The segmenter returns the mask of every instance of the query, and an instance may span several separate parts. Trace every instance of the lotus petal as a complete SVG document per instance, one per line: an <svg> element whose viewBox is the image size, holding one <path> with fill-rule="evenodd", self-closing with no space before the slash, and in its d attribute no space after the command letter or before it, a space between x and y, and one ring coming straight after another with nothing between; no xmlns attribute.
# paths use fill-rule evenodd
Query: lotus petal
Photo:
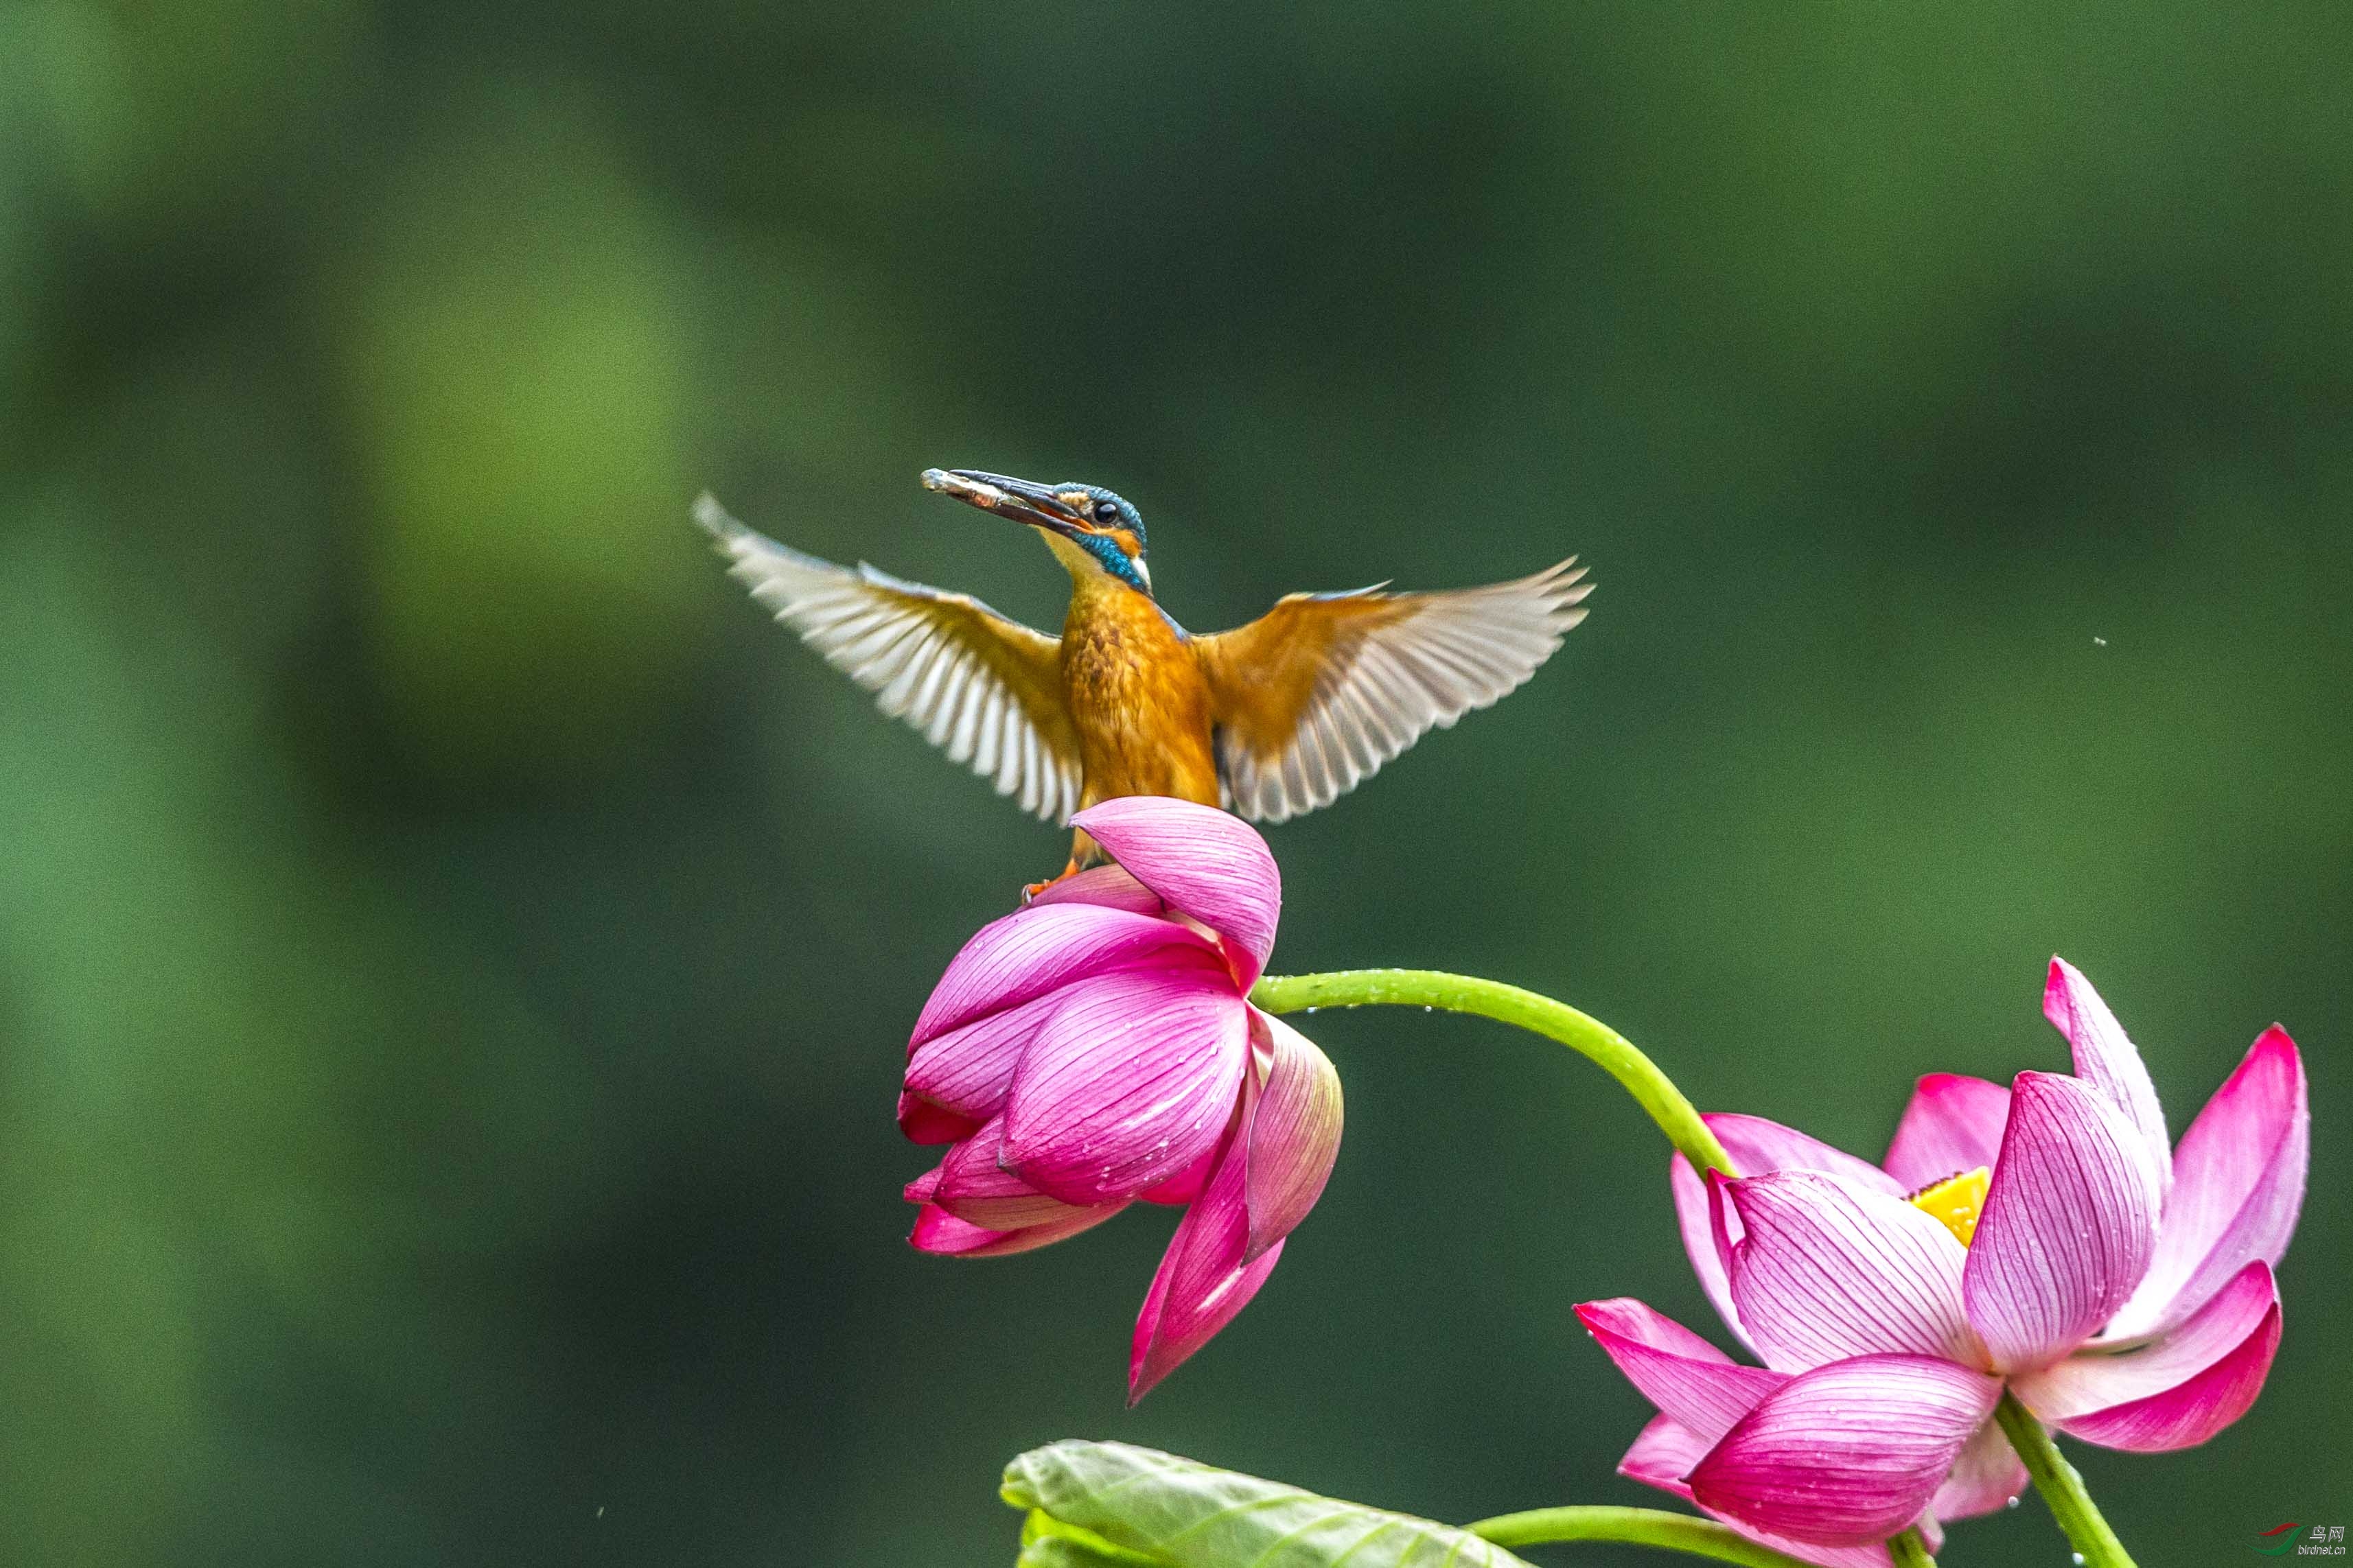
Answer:
<svg viewBox="0 0 2353 1568"><path fill-rule="evenodd" d="M2185 1134L2175 1157L2175 1184L2166 1203L2154 1259L2140 1286L2107 1330L2111 1337L2125 1338L2164 1330L2197 1310L2251 1261L2277 1264L2293 1235L2306 1185L2309 1150L2307 1088L2300 1055L2286 1033L2275 1025L2260 1036L2232 1076L2207 1103Z"/></svg>
<svg viewBox="0 0 2353 1568"><path fill-rule="evenodd" d="M1636 1300L1622 1298L1580 1304L1576 1310L1580 1321L1630 1383L1665 1415L1706 1445L1713 1445L1767 1394L1790 1380L1788 1373L1735 1363L1716 1347Z"/></svg>
<svg viewBox="0 0 2353 1568"><path fill-rule="evenodd" d="M1195 1201L1206 1188L1222 1152L1221 1147L1213 1145L1191 1164L1170 1178L1137 1194L1142 1201L1167 1206L1183 1206Z"/></svg>
<svg viewBox="0 0 2353 1568"><path fill-rule="evenodd" d="M920 1211L909 1242L919 1250L936 1255L972 1258L1005 1256L1036 1249L1074 1236L1113 1216L1124 1205L1109 1205L1060 1222L1008 1231L990 1230L958 1219L935 1205L925 1205Z"/></svg>
<svg viewBox="0 0 2353 1568"><path fill-rule="evenodd" d="M1022 1054L1061 1001L1060 990L985 1016L930 1038L913 1050L907 1066L901 1110L902 1131L910 1120L905 1096L913 1096L924 1106L979 1123L1000 1115Z"/></svg>
<svg viewBox="0 0 2353 1568"><path fill-rule="evenodd" d="M1824 1546L1855 1546L1883 1541L1918 1520L1970 1437L1990 1415L2002 1390L2000 1380L1931 1356L1872 1355L1832 1363L1799 1375L1762 1400L1703 1460L1689 1478L1697 1502L1755 1528Z"/></svg>
<svg viewBox="0 0 2353 1568"><path fill-rule="evenodd" d="M1061 1001L1024 1055L1006 1105L1003 1161L1038 1191L1082 1206L1130 1198L1185 1170L1216 1144L1233 1118L1248 1052L1248 1008L1220 973L1155 970L1094 976L1064 987Z"/></svg>
<svg viewBox="0 0 2353 1568"><path fill-rule="evenodd" d="M1295 1228L1318 1201L1334 1166L1342 1135L1343 1104L1340 1079L1330 1062L1314 1044L1282 1020L1251 1007L1249 1017L1253 1037L1265 1042L1272 1057L1247 1131L1246 1199L1250 1233L1243 1261L1253 1260Z"/></svg>
<svg viewBox="0 0 2353 1568"><path fill-rule="evenodd" d="M903 1136L910 1142L921 1145L952 1144L973 1135L980 1126L980 1121L943 1109L914 1094L902 1090L898 1100L896 1116Z"/></svg>
<svg viewBox="0 0 2353 1568"><path fill-rule="evenodd" d="M1695 1501L1687 1478L1712 1446L1662 1414L1647 1425L1620 1463L1619 1473L1689 1501ZM1892 1568L1892 1558L1883 1542L1858 1546L1831 1547L1800 1542L1758 1530L1714 1510L1703 1510L1746 1538L1821 1568Z"/></svg>
<svg viewBox="0 0 2353 1568"><path fill-rule="evenodd" d="M1867 1189L1899 1194L1905 1188L1895 1178L1866 1161L1768 1119L1736 1113L1709 1113L1702 1119L1716 1135L1741 1177L1757 1176L1786 1170L1811 1170L1835 1174Z"/></svg>
<svg viewBox="0 0 2353 1568"><path fill-rule="evenodd" d="M1683 1426L1669 1415L1661 1413L1645 1425L1619 1464L1619 1474L1690 1500L1689 1475L1717 1440L1705 1438Z"/></svg>
<svg viewBox="0 0 2353 1568"><path fill-rule="evenodd" d="M1119 865L1098 866L1050 883L1029 900L1029 909L1064 903L1085 903L1160 917L1165 911L1164 901Z"/></svg>
<svg viewBox="0 0 2353 1568"><path fill-rule="evenodd" d="M2010 1090L1998 1084L1962 1075L1935 1073L1922 1076L1903 1115L1884 1162L1885 1169L1904 1191L1915 1191L1958 1173L1994 1164L2010 1110Z"/></svg>
<svg viewBox="0 0 2353 1568"><path fill-rule="evenodd" d="M1787 1169L1816 1170L1843 1176L1864 1187L1895 1194L1903 1190L1893 1178L1853 1155L1767 1119L1734 1113L1714 1113L1703 1117L1742 1175L1757 1175ZM1670 1182L1683 1238L1694 1272L1727 1329L1748 1349L1757 1348L1740 1321L1714 1233L1707 1186L1679 1153L1670 1160ZM1740 1238L1737 1216L1725 1215L1727 1244Z"/></svg>
<svg viewBox="0 0 2353 1568"><path fill-rule="evenodd" d="M2160 1103L2145 1062L2114 1015L2084 974L2055 955L2049 969L2043 1006L2046 1018L2069 1039L2077 1077L2094 1085L2116 1104L2137 1132L2156 1174L2160 1203L2171 1184L2171 1147Z"/></svg>
<svg viewBox="0 0 2353 1568"><path fill-rule="evenodd" d="M2013 1382L2020 1397L2035 1414L2073 1435L2106 1447L2146 1452L2186 1447L2203 1442L2243 1415L2260 1391L2277 1347L2282 1321L2275 1284L2268 1266L2259 1261L2249 1264L2202 1308L2171 1332L2137 1349L2120 1352L2087 1350Z"/></svg>
<svg viewBox="0 0 2353 1568"><path fill-rule="evenodd" d="M1084 975L1150 963L1224 963L1208 939L1175 921L1082 902L1026 908L982 927L951 962L921 1013L911 1039L910 1050L985 1016L1028 1002Z"/></svg>
<svg viewBox="0 0 2353 1568"><path fill-rule="evenodd" d="M1997 1423L1988 1420L1964 1446L1948 1478L1938 1487L1927 1511L1936 1521L1948 1522L2000 1510L2021 1494L2029 1480L2028 1473Z"/></svg>
<svg viewBox="0 0 2353 1568"><path fill-rule="evenodd" d="M1276 864L1262 837L1246 823L1217 808L1162 797L1133 796L1105 801L1076 815L1071 822L1092 837L1139 881L1177 910L1222 935L1236 961L1238 984L1246 992L1262 970L1274 942L1281 904L1281 881Z"/></svg>
<svg viewBox="0 0 2353 1568"><path fill-rule="evenodd" d="M1726 1328L1752 1353L1757 1349L1741 1322L1730 1292L1725 1253L1716 1243L1715 1209L1721 1206L1711 1202L1710 1188L1679 1152L1670 1158L1670 1186L1687 1257L1704 1290ZM1737 1226L1736 1218L1725 1215L1726 1225Z"/></svg>
<svg viewBox="0 0 2353 1568"><path fill-rule="evenodd" d="M1062 1222L1092 1210L1070 1205L1039 1192L1001 1164L1003 1121L1000 1117L986 1125L975 1137L955 1146L944 1161L929 1200L956 1217L973 1225L997 1230L1013 1230Z"/></svg>
<svg viewBox="0 0 2353 1568"><path fill-rule="evenodd" d="M1787 1171L1724 1184L1724 1190L1746 1233L1731 1255L1730 1285L1743 1323L1768 1367L1797 1373L1833 1361L1875 1353L1913 1353L1980 1365L1985 1355L1962 1310L1961 1281L1968 1250L1936 1220L1899 1197L1858 1188L1834 1176L1810 1171Z"/></svg>
<svg viewBox="0 0 2353 1568"><path fill-rule="evenodd" d="M1270 1276L1284 1245L1279 1240L1253 1260L1244 1261L1249 1237L1245 1164L1240 1138L1233 1137L1201 1197L1187 1209L1157 1267L1132 1338L1129 1404L1134 1405L1231 1321Z"/></svg>
<svg viewBox="0 0 2353 1568"><path fill-rule="evenodd" d="M1968 1317L2002 1372L2032 1371L2072 1351L2112 1317L2137 1286L2154 1252L2160 1194L2142 1139L2113 1100L2082 1079L2029 1071L2017 1076L2004 1142L1967 1262L1962 1286Z"/></svg>

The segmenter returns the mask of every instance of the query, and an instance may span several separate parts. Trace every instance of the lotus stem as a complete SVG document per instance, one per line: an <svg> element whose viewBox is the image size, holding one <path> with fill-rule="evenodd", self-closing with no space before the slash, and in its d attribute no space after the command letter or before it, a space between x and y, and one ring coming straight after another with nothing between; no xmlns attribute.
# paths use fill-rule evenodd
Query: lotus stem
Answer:
<svg viewBox="0 0 2353 1568"><path fill-rule="evenodd" d="M1686 1097L1648 1057L1616 1031L1574 1007L1518 986L1442 972L1398 969L1374 969L1260 978L1250 997L1261 1009L1279 1014L1367 1005L1412 1005L1485 1016L1536 1033L1577 1050L1611 1074L1697 1170L1715 1169L1730 1178L1738 1174L1724 1148Z"/></svg>
<svg viewBox="0 0 2353 1568"><path fill-rule="evenodd" d="M2085 1568L2136 1568L2133 1561L2085 1489L2082 1477L2060 1452L2043 1425L2010 1394L2005 1393L1994 1414L2059 1526Z"/></svg>
<svg viewBox="0 0 2353 1568"><path fill-rule="evenodd" d="M1751 1541L1718 1522L1659 1510L1608 1506L1570 1506L1516 1512L1482 1521L1465 1527L1472 1533L1504 1548L1568 1542L1608 1542L1660 1547L1746 1568L1807 1568L1799 1560Z"/></svg>

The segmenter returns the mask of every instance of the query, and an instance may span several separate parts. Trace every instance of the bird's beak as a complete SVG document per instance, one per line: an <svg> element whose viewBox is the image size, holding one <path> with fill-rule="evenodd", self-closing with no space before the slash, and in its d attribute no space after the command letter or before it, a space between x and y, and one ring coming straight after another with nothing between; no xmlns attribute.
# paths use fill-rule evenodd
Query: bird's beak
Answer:
<svg viewBox="0 0 2353 1568"><path fill-rule="evenodd" d="M976 470L944 470L934 468L924 470L921 479L925 488L1005 518L1070 535L1089 531L1085 518L1063 503L1050 488L1029 481Z"/></svg>

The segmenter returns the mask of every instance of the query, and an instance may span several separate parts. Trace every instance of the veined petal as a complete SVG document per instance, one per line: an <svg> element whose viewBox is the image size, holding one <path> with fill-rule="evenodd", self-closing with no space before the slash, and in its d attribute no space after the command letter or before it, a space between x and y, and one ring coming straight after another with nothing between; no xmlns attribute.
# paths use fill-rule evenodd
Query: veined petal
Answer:
<svg viewBox="0 0 2353 1568"><path fill-rule="evenodd" d="M2156 1174L2158 1199L2162 1200L2171 1184L2171 1146L2158 1097L2142 1058L2109 1008L2083 973L2054 955L2048 973L2043 1007L2047 1019L2069 1039L2076 1074L2109 1098L2137 1132Z"/></svg>
<svg viewBox="0 0 2353 1568"><path fill-rule="evenodd" d="M957 1142L977 1131L980 1121L941 1108L920 1097L902 1090L898 1100L896 1116L903 1136L910 1142L921 1145L934 1145Z"/></svg>
<svg viewBox="0 0 2353 1568"><path fill-rule="evenodd" d="M2027 1471L1997 1423L1989 1419L1965 1444L1948 1478L1937 1488L1927 1510L1935 1520L1945 1522L1975 1517L2000 1510L2021 1494L2030 1479Z"/></svg>
<svg viewBox="0 0 2353 1568"><path fill-rule="evenodd" d="M1749 1176L1788 1169L1816 1170L1846 1176L1861 1186L1894 1193L1901 1190L1888 1175L1856 1157L1768 1119L1733 1113L1711 1113L1703 1118L1723 1143L1736 1168ZM1739 1218L1710 1197L1710 1187L1679 1153L1670 1160L1670 1180L1681 1232L1693 1269L1725 1326L1744 1346L1756 1352L1757 1346L1744 1326L1730 1290L1725 1262L1729 1246L1741 1239Z"/></svg>
<svg viewBox="0 0 2353 1568"><path fill-rule="evenodd" d="M1231 1321L1252 1298L1278 1262L1283 1244L1279 1240L1252 1261L1243 1262L1249 1230L1243 1148L1238 1129L1201 1197L1187 1209L1156 1269L1132 1338L1129 1404L1133 1405Z"/></svg>
<svg viewBox="0 0 2353 1568"><path fill-rule="evenodd" d="M2134 1452L2161 1452L2198 1446L2235 1422L2253 1404L2266 1378L2283 1331L2280 1309L2273 1307L2257 1330L2222 1359L2177 1387L2138 1401L2073 1417L2058 1424L2069 1434L2099 1446Z"/></svg>
<svg viewBox="0 0 2353 1568"><path fill-rule="evenodd" d="M2110 1098L2079 1079L2026 1071L2014 1081L2010 1115L1979 1223L1968 1253L1962 1289L1969 1319L2002 1372L2029 1372L2071 1352L2109 1320L2137 1287L2154 1252L2160 1198L2157 1173L2148 1163L2146 1142Z"/></svg>
<svg viewBox="0 0 2353 1568"><path fill-rule="evenodd" d="M2202 1309L2171 1332L2128 1350L2105 1350L2095 1344L2037 1372L2013 1380L2021 1397L2039 1415L2056 1421L2164 1392L2196 1374L2231 1351L2254 1331L2279 1298L2270 1268L2259 1262L2249 1265Z"/></svg>
<svg viewBox="0 0 2353 1568"><path fill-rule="evenodd" d="M1729 1285L1742 1321L1769 1367L1795 1373L1851 1357L1878 1353L1926 1354L1976 1366L1985 1356L1962 1311L1961 1282L1967 1250L1941 1223L1897 1196L1861 1189L1821 1172L1787 1171L1722 1184L1746 1233L1732 1253Z"/></svg>
<svg viewBox="0 0 2353 1568"><path fill-rule="evenodd" d="M1685 1479L1713 1446L1662 1414L1645 1426L1617 1468L1620 1474L1692 1502L1694 1491ZM1753 1528L1714 1510L1704 1510L1748 1540L1822 1568L1891 1568L1892 1560L1884 1543L1834 1548L1799 1542Z"/></svg>
<svg viewBox="0 0 2353 1568"><path fill-rule="evenodd" d="M1850 1546L1884 1541L1919 1518L1970 1437L1990 1415L2002 1389L1997 1378L1931 1356L1873 1355L1832 1363L1802 1374L1764 1398L1703 1460L1689 1479L1697 1502L1755 1528L1821 1545Z"/></svg>
<svg viewBox="0 0 2353 1568"><path fill-rule="evenodd" d="M907 1202L919 1205L929 1203L941 1177L941 1167L934 1167L904 1185L902 1197Z"/></svg>
<svg viewBox="0 0 2353 1568"><path fill-rule="evenodd" d="M974 1137L955 1146L944 1159L928 1200L966 1223L996 1230L1008 1231L1061 1222L1091 1210L1047 1196L1000 1165L1003 1118L991 1121Z"/></svg>
<svg viewBox="0 0 2353 1568"><path fill-rule="evenodd" d="M1058 991L979 1017L932 1037L913 1049L904 1078L904 1091L937 1108L979 1123L1000 1115L1021 1055L1061 1000Z"/></svg>
<svg viewBox="0 0 2353 1568"><path fill-rule="evenodd" d="M993 1230L959 1220L936 1205L926 1204L919 1212L910 1242L916 1249L935 1255L971 1258L1003 1256L1033 1250L1067 1238L1107 1220L1125 1205L1114 1204L1091 1209L1060 1222L1007 1231Z"/></svg>
<svg viewBox="0 0 2353 1568"><path fill-rule="evenodd" d="M1664 1415L1708 1446L1717 1440L1766 1395L1789 1380L1788 1374L1735 1363L1716 1347L1635 1300L1623 1298L1583 1303L1576 1309L1578 1318L1620 1370Z"/></svg>
<svg viewBox="0 0 2353 1568"><path fill-rule="evenodd" d="M2198 1310L2251 1261L2277 1264L2292 1237L2305 1191L2309 1154L2307 1089L2300 1055L2287 1034L2275 1024L2260 1036L2232 1076L2208 1102L2185 1134L2175 1157L2175 1184L2166 1203L2153 1263L2138 1289L2107 1330L2110 1337L2126 1338L2162 1331Z"/></svg>
<svg viewBox="0 0 2353 1568"><path fill-rule="evenodd" d="M1119 865L1097 866L1050 884L1030 900L1029 909L1064 903L1085 903L1155 916L1164 914L1164 901Z"/></svg>
<svg viewBox="0 0 2353 1568"><path fill-rule="evenodd" d="M1710 1225L1709 1234L1718 1266L1725 1274L1728 1281L1733 1268L1736 1245L1745 1237L1738 1215L1725 1194L1732 1178L1712 1168L1704 1174Z"/></svg>
<svg viewBox="0 0 2353 1568"><path fill-rule="evenodd" d="M1901 1194L1905 1188L1897 1180L1868 1162L1784 1125L1764 1118L1735 1113L1708 1113L1702 1118L1718 1138L1741 1176L1753 1177L1786 1170L1820 1171L1840 1176L1866 1189Z"/></svg>
<svg viewBox="0 0 2353 1568"><path fill-rule="evenodd" d="M1717 1245L1715 1216L1708 1186L1680 1152L1670 1158L1670 1184L1681 1236L1695 1276L1728 1331L1753 1353L1756 1348L1740 1321L1737 1310L1732 1299L1722 1249ZM1727 1225L1737 1226L1736 1217L1725 1215Z"/></svg>
<svg viewBox="0 0 2353 1568"><path fill-rule="evenodd" d="M1990 1166L1996 1162L2010 1108L2010 1090L1982 1079L1935 1072L1920 1078L1891 1142L1884 1167L1904 1191L1915 1191L1960 1173Z"/></svg>
<svg viewBox="0 0 2353 1568"><path fill-rule="evenodd" d="M1343 1103L1340 1079L1330 1062L1314 1044L1282 1020L1252 1007L1248 1010L1252 1037L1271 1048L1271 1061L1247 1128L1246 1202L1250 1230L1243 1261L1253 1260L1296 1228L1320 1197L1335 1163L1342 1134Z"/></svg>
<svg viewBox="0 0 2353 1568"><path fill-rule="evenodd" d="M1021 910L985 925L953 959L919 1016L909 1050L982 1016L1032 1000L1086 974L1147 964L1224 963L1211 942L1180 923L1127 910L1084 903L1060 903Z"/></svg>
<svg viewBox="0 0 2353 1568"><path fill-rule="evenodd" d="M1213 1145L1189 1166L1137 1195L1141 1201L1166 1206L1185 1206L1198 1199L1214 1173L1222 1148Z"/></svg>
<svg viewBox="0 0 2353 1568"><path fill-rule="evenodd" d="M2021 1399L2039 1416L2085 1440L2135 1451L2160 1451L2200 1444L2244 1414L2262 1387L2281 1333L2281 1316L2275 1283L2267 1264L2251 1262L2203 1307L2171 1332L2137 1349L2118 1352L2086 1350L2012 1382Z"/></svg>
<svg viewBox="0 0 2353 1568"><path fill-rule="evenodd" d="M1620 1462L1618 1473L1690 1500L1692 1494L1687 1479L1717 1439L1705 1439L1662 1413L1648 1422Z"/></svg>
<svg viewBox="0 0 2353 1568"><path fill-rule="evenodd" d="M1092 977L1065 986L1059 1005L1025 1052L1007 1101L1003 1161L1033 1187L1081 1206L1127 1199L1185 1170L1219 1142L1234 1117L1248 1053L1248 1009L1221 970L1213 976L1196 970L1142 970Z"/></svg>
<svg viewBox="0 0 2353 1568"><path fill-rule="evenodd" d="M1240 985L1246 992L1264 967L1275 939L1281 902L1280 874L1263 838L1250 826L1225 811L1187 802L1152 796L1129 796L1103 802L1073 816L1072 825L1090 834L1139 881L1178 911L1222 934L1236 958Z"/></svg>

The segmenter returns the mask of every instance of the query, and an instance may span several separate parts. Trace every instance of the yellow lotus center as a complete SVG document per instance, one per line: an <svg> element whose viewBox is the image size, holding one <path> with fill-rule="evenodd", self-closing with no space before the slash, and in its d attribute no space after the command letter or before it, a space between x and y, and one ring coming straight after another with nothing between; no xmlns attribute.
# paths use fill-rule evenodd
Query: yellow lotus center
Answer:
<svg viewBox="0 0 2353 1568"><path fill-rule="evenodd" d="M1908 1201L1944 1225L1966 1247L1972 1242L1989 1185L1989 1169L1982 1166L1934 1183L1909 1195Z"/></svg>

